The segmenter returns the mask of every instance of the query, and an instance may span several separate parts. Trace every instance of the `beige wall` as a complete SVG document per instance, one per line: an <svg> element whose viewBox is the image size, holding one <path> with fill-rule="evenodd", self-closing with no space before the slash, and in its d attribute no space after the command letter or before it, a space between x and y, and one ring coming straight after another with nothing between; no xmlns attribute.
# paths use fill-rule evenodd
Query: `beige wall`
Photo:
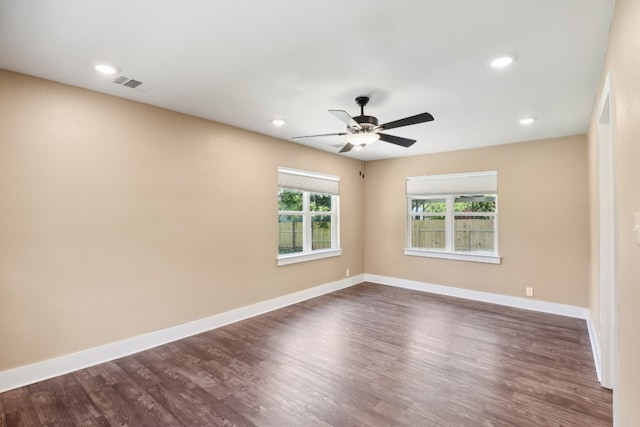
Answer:
<svg viewBox="0 0 640 427"><path fill-rule="evenodd" d="M362 211L364 182L359 175L360 162L287 142L161 109L0 70L0 344L0 371L127 338L344 278L347 267L353 275L364 273ZM338 175L341 179L342 242L343 256L277 268L277 166L284 166Z"/></svg>
<svg viewBox="0 0 640 427"><path fill-rule="evenodd" d="M525 286L535 287L535 299L587 307L588 301L588 265L589 247L588 228L587 143L584 135L505 145L476 149L380 161L366 162L365 212L365 272L374 274L514 296L525 297ZM498 170L499 214L499 252L503 262L499 265L406 256L402 253L406 243L406 211L405 178L411 176L478 171Z"/></svg>
<svg viewBox="0 0 640 427"><path fill-rule="evenodd" d="M614 401L618 411L617 425L624 427L640 426L640 308L640 247L637 243L637 235L632 233L634 212L640 212L640 24L640 2L636 0L617 0L610 36L607 56L602 75L603 82L608 71L613 83L613 102L616 174L617 251L619 344L618 371L618 384L614 392ZM596 130L598 95L590 128L591 182L597 182L597 134ZM591 308L593 313L598 310L598 282L597 269L591 269ZM591 258L592 265L598 265L597 246L592 249ZM597 237L597 221L593 220L591 231ZM597 201L591 205L593 216L597 215ZM597 199L597 189L593 189L592 196Z"/></svg>
<svg viewBox="0 0 640 427"><path fill-rule="evenodd" d="M525 286L534 286L537 299L586 307L595 288L587 289L586 282L595 276L593 262L590 268L589 210L594 213L588 166L593 164L593 142L588 147L585 135L367 163L365 181L359 175L360 162L283 141L161 109L5 71L0 71L0 290L0 371L160 329L343 278L348 267L352 274L369 273L523 297ZM498 169L501 266L404 256L406 222L404 180L408 176ZM341 176L341 235L343 256L282 267L275 266L277 166L287 166ZM624 194L635 191L633 165L624 155L639 157L633 143L630 104L616 107L627 114L619 119L627 131L625 151L619 151ZM639 282L630 251L624 257L627 296L640 300L630 284ZM632 335L633 311L621 312L621 331ZM624 355L638 354L638 338L630 337ZM620 205L627 213L640 208ZM626 88L636 83L617 81ZM628 200L638 202L635 192Z"/></svg>

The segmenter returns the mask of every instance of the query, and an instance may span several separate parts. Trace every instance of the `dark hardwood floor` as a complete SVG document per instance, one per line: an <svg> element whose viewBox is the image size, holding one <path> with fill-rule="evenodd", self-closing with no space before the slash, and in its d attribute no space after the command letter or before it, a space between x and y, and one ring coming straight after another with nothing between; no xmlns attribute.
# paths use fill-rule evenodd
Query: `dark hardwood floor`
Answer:
<svg viewBox="0 0 640 427"><path fill-rule="evenodd" d="M598 385L585 321L366 283L362 284L114 361L0 394L0 426L12 426L289 426L611 426L612 394Z"/></svg>

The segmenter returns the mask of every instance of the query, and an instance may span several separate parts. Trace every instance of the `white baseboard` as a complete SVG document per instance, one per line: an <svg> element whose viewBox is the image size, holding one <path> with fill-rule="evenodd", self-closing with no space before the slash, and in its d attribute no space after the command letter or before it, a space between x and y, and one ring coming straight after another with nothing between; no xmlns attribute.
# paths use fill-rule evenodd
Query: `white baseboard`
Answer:
<svg viewBox="0 0 640 427"><path fill-rule="evenodd" d="M590 318L588 309L587 308L544 301L510 296L466 289L409 280L369 274L365 274L365 280L370 282L409 289L472 300L502 305L512 307L582 319L586 320Z"/></svg>
<svg viewBox="0 0 640 427"><path fill-rule="evenodd" d="M598 381L602 384L602 362L600 350L600 345L598 337L591 316L587 320L587 324L591 346L597 377Z"/></svg>
<svg viewBox="0 0 640 427"><path fill-rule="evenodd" d="M0 392L6 391L106 362L210 330L287 306L322 295L355 285L364 281L364 275L359 275L290 294L197 320L105 345L20 367L0 372Z"/></svg>
<svg viewBox="0 0 640 427"><path fill-rule="evenodd" d="M586 320L598 377L600 381L600 357L598 341L589 312L587 308L490 293L370 274L362 274L297 292L183 324L71 354L0 372L0 392L6 391L113 360L226 325L358 284L364 281L443 295L548 313L562 315Z"/></svg>

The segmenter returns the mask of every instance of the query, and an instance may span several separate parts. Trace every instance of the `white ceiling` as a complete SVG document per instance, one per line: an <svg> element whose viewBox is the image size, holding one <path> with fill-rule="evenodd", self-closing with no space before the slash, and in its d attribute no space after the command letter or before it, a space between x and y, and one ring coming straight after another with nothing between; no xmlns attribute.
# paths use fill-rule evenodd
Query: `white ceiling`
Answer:
<svg viewBox="0 0 640 427"><path fill-rule="evenodd" d="M419 140L410 149L379 142L347 156L365 160L389 158L586 133L605 53L614 0L404 0L398 1L366 0L252 0L121 0L99 1L75 0L1 0L0 5L0 68L11 70L142 102L236 126L287 140L294 136L344 131L344 124L326 111L332 108L360 114L353 98L366 94L372 98L364 114L377 116L382 123L427 111L436 121L387 131L391 134ZM120 68L122 74L145 83L137 89L119 86L92 68L98 62L108 62ZM332 145L344 143L344 136L307 139L302 143L322 150L338 152ZM504 53L517 53L518 59L510 68L499 70L489 68L488 61ZM517 122L526 115L539 118L533 125L524 127ZM286 126L277 129L269 122L274 118L285 118Z"/></svg>

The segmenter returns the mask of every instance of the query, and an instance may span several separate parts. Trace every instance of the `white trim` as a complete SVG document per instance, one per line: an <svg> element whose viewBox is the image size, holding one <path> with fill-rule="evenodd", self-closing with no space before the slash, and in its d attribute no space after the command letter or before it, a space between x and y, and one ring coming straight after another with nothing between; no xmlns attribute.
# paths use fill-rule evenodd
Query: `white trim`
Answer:
<svg viewBox="0 0 640 427"><path fill-rule="evenodd" d="M369 274L365 274L365 280L374 283L432 293L456 297L471 300L485 302L534 311L566 316L585 320L589 318L589 311L587 308L526 298L517 297L459 288L416 281Z"/></svg>
<svg viewBox="0 0 640 427"><path fill-rule="evenodd" d="M361 274L287 295L179 325L71 354L0 372L0 393L126 356L223 326L358 284L365 281L390 286L421 291L535 311L567 316L586 320L598 377L600 369L597 339L589 312L586 308L490 293L370 274Z"/></svg>
<svg viewBox="0 0 640 427"><path fill-rule="evenodd" d="M500 256L492 254L455 252L431 250L422 249L404 248L404 255L411 256L428 257L432 258L447 259L496 264L500 264L501 260Z"/></svg>
<svg viewBox="0 0 640 427"><path fill-rule="evenodd" d="M359 275L329 283L218 314L209 317L178 325L120 341L32 364L0 372L0 393L85 368L116 359L223 326L235 322L255 316L332 292L355 285L364 281L364 275Z"/></svg>
<svg viewBox="0 0 640 427"><path fill-rule="evenodd" d="M600 301L600 349L602 374L601 386L615 390L617 380L617 283L616 250L617 246L616 213L615 158L614 106L613 85L610 73L607 73L597 111L598 164L599 242L599 279ZM617 412L617 407L614 398L614 420Z"/></svg>
<svg viewBox="0 0 640 427"><path fill-rule="evenodd" d="M602 361L600 351L600 342L599 344L597 333L594 326L592 317L590 315L587 319L587 325L591 346L594 362L595 367L598 381L602 384Z"/></svg>
<svg viewBox="0 0 640 427"><path fill-rule="evenodd" d="M279 255L277 261L277 266L282 266L297 263L326 258L338 256L342 255L342 249L329 249L327 250L320 250L312 252L307 252L291 254Z"/></svg>

